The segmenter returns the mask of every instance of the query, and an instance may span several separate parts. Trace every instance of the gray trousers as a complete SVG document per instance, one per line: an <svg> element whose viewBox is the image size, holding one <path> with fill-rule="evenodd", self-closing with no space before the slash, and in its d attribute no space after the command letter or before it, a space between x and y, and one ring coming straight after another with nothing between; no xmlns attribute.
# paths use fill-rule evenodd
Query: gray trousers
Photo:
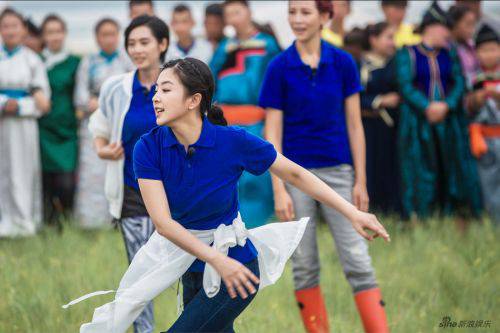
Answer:
<svg viewBox="0 0 500 333"><path fill-rule="evenodd" d="M499 225L500 223L500 138L487 138L488 152L480 158L477 161L478 172L480 177L483 200L486 210L490 216L492 221Z"/></svg>
<svg viewBox="0 0 500 333"><path fill-rule="evenodd" d="M149 239L155 229L151 219L147 216L141 216L137 217L121 218L119 224L124 240L129 263L130 263L137 252ZM134 322L134 333L152 333L154 330L154 317L153 304L151 301Z"/></svg>
<svg viewBox="0 0 500 333"><path fill-rule="evenodd" d="M329 228L334 238L336 247L344 273L354 293L376 287L377 283L368 250L367 241L355 231L350 222L337 211L318 202L291 185L287 184L287 190L293 201L296 217L311 217L302 239L298 247L292 257L292 261L295 290L307 289L319 285L320 266L318 252L316 233L316 229L319 213L321 213ZM345 164L339 166L315 169L308 169L348 201L352 201L352 191L354 180L353 168L349 165Z"/></svg>

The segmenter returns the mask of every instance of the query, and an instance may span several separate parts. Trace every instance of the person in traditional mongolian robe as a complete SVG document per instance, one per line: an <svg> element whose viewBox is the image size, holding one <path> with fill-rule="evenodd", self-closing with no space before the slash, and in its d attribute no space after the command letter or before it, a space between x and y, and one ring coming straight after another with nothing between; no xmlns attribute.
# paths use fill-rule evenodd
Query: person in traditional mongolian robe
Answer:
<svg viewBox="0 0 500 333"><path fill-rule="evenodd" d="M214 100L221 105L225 116L229 124L241 126L251 133L262 137L264 124L265 113L263 109L258 106L259 91L268 65L272 58L280 52L279 46L271 35L259 31L252 22L250 10L246 1L232 1L225 4L224 9L226 23L234 27L236 31L236 37L224 39L215 52L210 65L216 81L216 91ZM273 212L273 199L270 176L257 177L245 172L239 183L240 211L249 228L265 224Z"/></svg>
<svg viewBox="0 0 500 333"><path fill-rule="evenodd" d="M3 43L0 49L0 171L2 175L0 179L0 237L26 236L35 234L41 225L42 217L40 158L40 151L37 118L50 109L50 90L44 64L38 55L28 48L22 45L24 34L23 17L12 9L5 9L0 15L0 33Z"/></svg>
<svg viewBox="0 0 500 333"><path fill-rule="evenodd" d="M436 207L444 214L450 214L469 206L473 213L479 213L481 207L477 173L472 155L470 154L465 115L462 105L462 99L465 87L457 54L453 48L448 48L449 31L447 17L441 8L434 2L424 16L419 29L422 34L422 43L402 49L397 53L397 77L403 101L401 108L398 144L402 175L402 202L404 216L414 219L415 215L421 218L428 217Z"/></svg>
<svg viewBox="0 0 500 333"><path fill-rule="evenodd" d="M73 99L76 73L79 62L79 58L68 53L63 46L66 34L66 24L61 18L55 15L49 15L44 20L41 27L43 39L46 47L41 53L46 67L52 93L51 98L51 111L39 119L40 141L43 177L44 213L44 221L50 224L55 224L60 228L60 218L68 218L72 212L75 192L75 171L77 163L78 146L77 133L77 124Z"/></svg>
<svg viewBox="0 0 500 333"><path fill-rule="evenodd" d="M386 213L400 212L399 170L397 160L397 127L399 119L399 108L400 98L396 78L396 71L394 57L396 49L394 39L395 29L386 22L382 22L366 27L366 52L363 57L361 63L360 77L364 90L360 92L361 99L362 117L366 140L366 163L367 185L371 209Z"/></svg>
<svg viewBox="0 0 500 333"><path fill-rule="evenodd" d="M101 20L96 24L95 31L96 40L99 47L99 52L91 54L83 58L78 68L75 92L75 102L77 109L77 115L80 121L78 130L79 142L79 153L78 176L75 199L75 217L80 226L87 228L97 228L110 226L111 217L104 191L104 186L106 167L106 162L98 157L93 147L93 138L88 129L90 115L97 109L99 93L101 86L106 79L112 76L132 71L134 67L127 54L119 50L119 37L120 29L118 23L114 19L106 18Z"/></svg>
<svg viewBox="0 0 500 333"><path fill-rule="evenodd" d="M475 40L476 50L481 68L476 74L472 81L471 92L468 93L466 100L467 109L472 117L472 122L469 127L470 131L472 152L477 160L478 170L481 182L482 196L486 210L497 225L500 223L500 66L500 47L498 34L488 25L484 25L479 31Z"/></svg>

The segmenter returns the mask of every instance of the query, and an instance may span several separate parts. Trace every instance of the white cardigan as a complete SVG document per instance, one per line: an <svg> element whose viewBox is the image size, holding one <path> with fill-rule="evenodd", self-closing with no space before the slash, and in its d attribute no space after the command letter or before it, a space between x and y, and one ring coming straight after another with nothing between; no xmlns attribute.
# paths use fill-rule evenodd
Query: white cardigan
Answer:
<svg viewBox="0 0 500 333"><path fill-rule="evenodd" d="M122 278L114 300L95 309L92 322L83 324L80 329L80 333L124 333L143 310L146 304L171 285L184 274L196 258L183 250L155 231L146 244L137 252L128 269ZM208 230L188 230L207 245L213 243L212 247L227 255L229 248L238 245L243 246L247 239L251 240L258 252L258 259L260 274L260 281L259 290L276 282L282 274L287 261L293 253L301 240L308 222L309 218L303 218L299 221L271 223L263 226L247 230L239 214L230 225L219 225L216 229ZM203 289L208 297L214 297L219 291L221 283L221 277L212 266L206 264L203 277ZM83 296L63 306L65 308L91 297L113 292L113 290L94 292Z"/></svg>
<svg viewBox="0 0 500 333"><path fill-rule="evenodd" d="M89 122L89 130L94 138L99 137L107 139L110 143L121 141L123 125L125 117L129 109L132 97L132 90L135 71L117 75L111 77L104 82L100 91L99 102L99 107L91 116ZM110 160L106 160L105 193L106 197L109 202L109 209L112 216L118 219L121 217L121 213L124 191L124 158L116 161Z"/></svg>

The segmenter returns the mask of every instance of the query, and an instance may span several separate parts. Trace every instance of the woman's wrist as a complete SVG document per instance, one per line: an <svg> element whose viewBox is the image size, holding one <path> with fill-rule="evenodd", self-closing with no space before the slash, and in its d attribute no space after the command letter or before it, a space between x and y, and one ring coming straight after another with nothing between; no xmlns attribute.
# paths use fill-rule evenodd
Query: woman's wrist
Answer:
<svg viewBox="0 0 500 333"><path fill-rule="evenodd" d="M96 149L97 154L99 158L104 159L110 159L110 157L103 148L105 147L100 147Z"/></svg>
<svg viewBox="0 0 500 333"><path fill-rule="evenodd" d="M273 185L273 192L274 196L277 196L282 194L286 192L286 188L283 181L279 180L279 183L277 180Z"/></svg>
<svg viewBox="0 0 500 333"><path fill-rule="evenodd" d="M354 185L361 185L366 186L366 173L364 172L364 168L356 164L354 166Z"/></svg>
<svg viewBox="0 0 500 333"><path fill-rule="evenodd" d="M214 267L215 265L220 259L223 254L212 248L210 248L210 250L208 254L207 254L205 258L198 258Z"/></svg>
<svg viewBox="0 0 500 333"><path fill-rule="evenodd" d="M366 178L362 177L355 177L354 185L362 186L366 186Z"/></svg>
<svg viewBox="0 0 500 333"><path fill-rule="evenodd" d="M352 223L352 222L355 218L359 211L353 204L350 204L350 206L346 213L344 214L347 219Z"/></svg>
<svg viewBox="0 0 500 333"><path fill-rule="evenodd" d="M98 156L98 157L102 159L105 158L105 157L102 152L102 147L96 147L96 153Z"/></svg>

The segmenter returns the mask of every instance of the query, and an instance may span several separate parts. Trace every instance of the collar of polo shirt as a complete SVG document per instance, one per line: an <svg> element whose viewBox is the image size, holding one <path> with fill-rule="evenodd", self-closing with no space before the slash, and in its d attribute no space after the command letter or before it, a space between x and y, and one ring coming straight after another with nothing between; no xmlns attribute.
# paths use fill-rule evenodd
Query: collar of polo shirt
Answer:
<svg viewBox="0 0 500 333"><path fill-rule="evenodd" d="M294 41L293 46L290 50L286 55L286 64L289 68L309 66L304 63L301 59L296 46L296 41ZM318 67L324 64L333 64L334 56L331 51L330 48L326 47L328 45L326 41L321 40L321 52L320 59Z"/></svg>
<svg viewBox="0 0 500 333"><path fill-rule="evenodd" d="M209 148L214 146L215 144L216 131L215 126L206 118L208 117L203 117L202 128L200 136L198 140L194 144L189 146L200 147L205 147ZM171 128L168 128L165 138L163 146L166 147L170 147L176 145L182 145L178 141L173 132Z"/></svg>

